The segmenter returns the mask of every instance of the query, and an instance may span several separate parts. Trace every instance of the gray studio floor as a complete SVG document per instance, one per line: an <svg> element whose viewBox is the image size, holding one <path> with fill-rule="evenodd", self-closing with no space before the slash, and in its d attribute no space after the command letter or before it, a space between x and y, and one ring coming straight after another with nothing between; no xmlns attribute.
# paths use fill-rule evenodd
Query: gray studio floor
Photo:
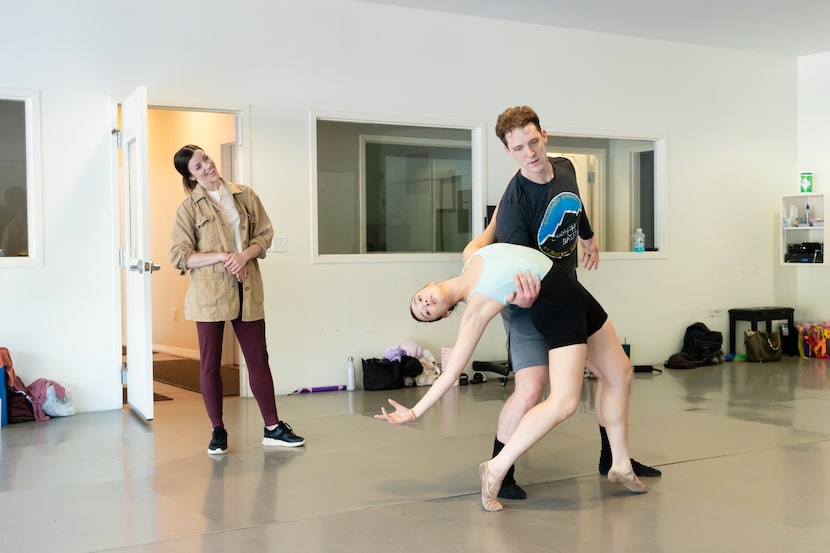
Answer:
<svg viewBox="0 0 830 553"><path fill-rule="evenodd" d="M231 450L219 460L205 455L210 431L199 395L165 387L174 400L155 403L156 421L142 424L127 409L4 427L0 433L0 504L3 552L84 552L122 550L137 552L454 552L826 552L830 545L830 362L787 358L783 362L764 365L737 362L694 370L635 376L632 388L631 441L635 459L662 467L664 477L646 480L651 492L633 496L595 473L600 439L592 412L593 382L586 380L580 412L536 445L518 464L517 475L528 491L528 500L508 502L499 514L481 511L477 464L488 456L499 409L507 392L493 377L488 383L458 387L416 425L395 427L372 418L389 395L411 405L425 388L385 392L338 392L277 397L281 414L309 443L299 450L265 449L260 444L262 422L253 399L228 398L225 410Z"/></svg>

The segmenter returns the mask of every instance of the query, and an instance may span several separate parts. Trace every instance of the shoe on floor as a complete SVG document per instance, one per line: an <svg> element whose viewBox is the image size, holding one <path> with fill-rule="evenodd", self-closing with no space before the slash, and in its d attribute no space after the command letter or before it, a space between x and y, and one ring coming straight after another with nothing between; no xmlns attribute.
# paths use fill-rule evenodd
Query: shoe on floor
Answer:
<svg viewBox="0 0 830 553"><path fill-rule="evenodd" d="M659 477L663 474L659 469L642 464L633 459L630 459L631 464L635 474L639 477ZM610 458L604 460L601 456L599 464L599 473L605 477L608 473L611 466L611 462Z"/></svg>
<svg viewBox="0 0 830 553"><path fill-rule="evenodd" d="M500 488L497 496L498 498L514 500L524 500L527 496L526 492L514 481L512 482L503 481Z"/></svg>
<svg viewBox="0 0 830 553"><path fill-rule="evenodd" d="M490 512L501 511L504 507L496 498L497 494L493 494L494 488L501 485L501 482L495 482L489 471L489 463L486 461L479 465L479 473L482 487L481 496L482 506L484 510Z"/></svg>
<svg viewBox="0 0 830 553"><path fill-rule="evenodd" d="M223 427L215 427L212 433L212 437L207 452L210 455L223 455L227 453L228 446L227 443L227 430Z"/></svg>
<svg viewBox="0 0 830 553"><path fill-rule="evenodd" d="M305 442L304 438L297 436L289 425L283 421L279 421L277 427L272 430L264 429L264 437L262 441L262 445L290 447L296 447L303 446Z"/></svg>
<svg viewBox="0 0 830 553"><path fill-rule="evenodd" d="M647 488L638 478L635 474L631 473L627 474L623 474L612 469L609 473L607 477L609 481L622 484L625 487L632 493L637 494L642 494L647 492Z"/></svg>

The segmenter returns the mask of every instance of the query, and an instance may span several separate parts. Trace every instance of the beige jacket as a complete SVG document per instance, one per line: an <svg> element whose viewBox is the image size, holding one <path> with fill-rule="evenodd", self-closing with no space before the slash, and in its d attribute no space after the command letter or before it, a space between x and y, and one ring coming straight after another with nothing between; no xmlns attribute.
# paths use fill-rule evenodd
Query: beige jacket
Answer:
<svg viewBox="0 0 830 553"><path fill-rule="evenodd" d="M198 252L235 252L233 233L223 220L220 212L201 186L197 186L178 207L171 234L172 245L169 254L169 261L184 274L188 271L187 262L192 254ZM185 300L185 319L202 322L212 322L232 320L238 317L240 309L237 279L219 263L204 267L190 269L190 283ZM259 198L250 187L226 182L227 190L231 193L240 216L240 229L243 250L254 244L260 245L263 251L258 258L264 258L274 234L271 222ZM257 259L251 259L246 266L247 275L242 284L242 321L248 321L264 319L264 294L261 274Z"/></svg>

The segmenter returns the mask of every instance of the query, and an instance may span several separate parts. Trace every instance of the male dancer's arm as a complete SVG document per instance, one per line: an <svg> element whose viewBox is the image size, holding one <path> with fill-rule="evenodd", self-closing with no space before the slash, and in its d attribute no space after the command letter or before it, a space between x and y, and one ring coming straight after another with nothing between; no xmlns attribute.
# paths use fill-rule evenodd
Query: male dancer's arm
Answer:
<svg viewBox="0 0 830 553"><path fill-rule="evenodd" d="M517 291L507 297L507 303L523 308L527 308L531 307L537 298L540 290L541 283L540 279L533 277L530 272L525 273L517 273L514 278ZM463 250L462 257L464 264L478 249L496 242L496 223L499 206L500 204L496 206L490 221L484 231L479 235L471 240Z"/></svg>

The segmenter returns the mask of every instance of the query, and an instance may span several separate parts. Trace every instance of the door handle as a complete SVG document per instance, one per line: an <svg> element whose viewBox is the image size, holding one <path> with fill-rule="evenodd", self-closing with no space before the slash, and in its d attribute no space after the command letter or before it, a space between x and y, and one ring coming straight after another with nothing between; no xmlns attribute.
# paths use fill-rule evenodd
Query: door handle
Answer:
<svg viewBox="0 0 830 553"><path fill-rule="evenodd" d="M140 259L135 261L135 263L128 266L129 270L138 272L139 274L143 274L145 271L151 273L160 270L160 265L156 265L151 260L146 262Z"/></svg>
<svg viewBox="0 0 830 553"><path fill-rule="evenodd" d="M128 270L137 272L142 275L145 269L145 267L146 263L139 259L140 260L136 260L133 264L128 265Z"/></svg>

